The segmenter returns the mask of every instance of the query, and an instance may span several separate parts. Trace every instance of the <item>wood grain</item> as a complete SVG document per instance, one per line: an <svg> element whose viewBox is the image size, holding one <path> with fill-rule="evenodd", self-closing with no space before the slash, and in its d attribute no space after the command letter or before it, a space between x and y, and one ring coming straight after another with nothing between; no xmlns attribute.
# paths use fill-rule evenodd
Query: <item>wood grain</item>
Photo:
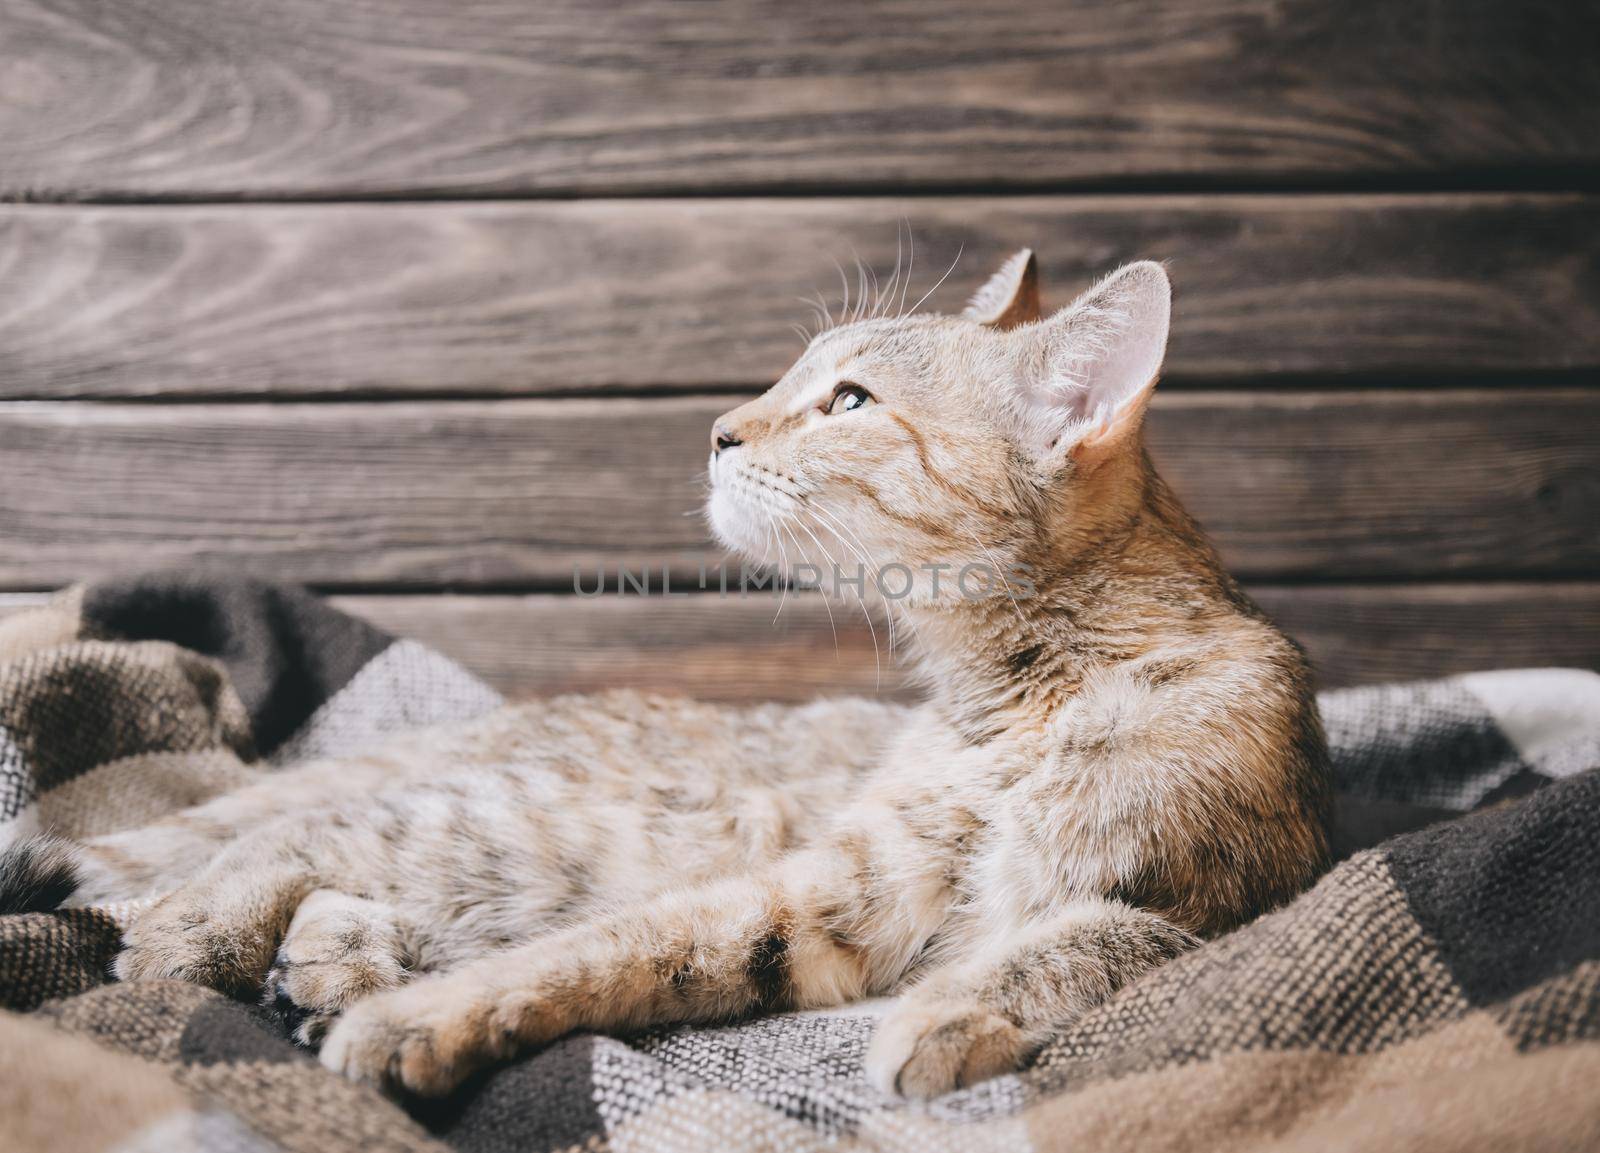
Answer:
<svg viewBox="0 0 1600 1153"><path fill-rule="evenodd" d="M338 597L335 604L398 634L414 637L454 657L512 697L627 686L727 700L802 700L823 692L910 696L903 653L892 663L855 616L835 607L835 628L815 596L791 597L774 624L775 597L609 597L574 602L570 596ZM1530 666L1600 667L1600 586L1582 583L1436 586L1252 587L1251 594L1308 649L1323 687L1423 678L1491 668Z"/></svg>
<svg viewBox="0 0 1600 1153"><path fill-rule="evenodd" d="M631 686L721 700L802 700L824 692L908 696L904 661L877 654L860 618L837 609L838 656L826 611L815 596L791 596L774 622L777 598L760 594L745 598L608 596L591 600L555 595L335 596L335 606L445 652L513 698ZM1600 669L1600 585L1578 582L1318 587L1255 586L1249 591L1310 653L1324 688L1429 677L1484 669L1527 666L1570 666ZM41 602L43 595L0 595L0 615Z"/></svg>
<svg viewBox="0 0 1600 1153"><path fill-rule="evenodd" d="M1031 187L1135 181L1276 181L1564 172L1600 160L1600 74L1593 66L1595 7L1566 0L1454 0L1448 4L1399 4L1386 0L996 0L893 0L873 4L768 0L501 3L496 0L278 0L6 0L0 11L6 62L0 88L0 198L347 197L434 193L504 194L772 188Z"/></svg>
<svg viewBox="0 0 1600 1153"><path fill-rule="evenodd" d="M1116 264L1145 255L1168 260L1179 290L1167 381L1250 382L1283 374L1408 376L1585 369L1600 362L1600 197L1573 195L1434 195L781 200L328 206L0 207L0 397L517 393L654 388L754 387L778 377L801 348L790 326L809 317L798 297L819 289L840 297L835 258L852 266L855 252L889 275L902 217L916 229L914 302L960 254L961 262L927 306L952 312L1004 256L1026 244L1042 254L1048 299L1059 305Z"/></svg>
<svg viewBox="0 0 1600 1153"><path fill-rule="evenodd" d="M57 403L0 405L0 587L43 589L98 573L166 565L219 568L330 586L433 586L570 589L577 570L589 581L600 563L615 583L616 566L692 565L719 558L699 518L707 428L736 398L164 406ZM1159 398L1149 421L1152 450L1169 479L1215 536L1234 569L1247 577L1316 580L1482 575L1585 575L1600 562L1600 392L1577 388L1510 391L1169 393Z"/></svg>

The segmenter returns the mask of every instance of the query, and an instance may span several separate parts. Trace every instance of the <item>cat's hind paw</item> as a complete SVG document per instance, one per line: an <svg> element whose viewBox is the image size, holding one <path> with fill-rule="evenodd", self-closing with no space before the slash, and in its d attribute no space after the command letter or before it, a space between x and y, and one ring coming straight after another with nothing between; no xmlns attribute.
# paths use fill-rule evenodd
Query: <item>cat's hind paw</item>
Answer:
<svg viewBox="0 0 1600 1153"><path fill-rule="evenodd" d="M972 1002L936 1001L924 1004L902 1004L892 1009L877 1030L866 1056L866 1069L870 1082L885 1094L920 1099L931 1098L1019 1068L1026 1053L1024 1038L1014 1023Z"/></svg>

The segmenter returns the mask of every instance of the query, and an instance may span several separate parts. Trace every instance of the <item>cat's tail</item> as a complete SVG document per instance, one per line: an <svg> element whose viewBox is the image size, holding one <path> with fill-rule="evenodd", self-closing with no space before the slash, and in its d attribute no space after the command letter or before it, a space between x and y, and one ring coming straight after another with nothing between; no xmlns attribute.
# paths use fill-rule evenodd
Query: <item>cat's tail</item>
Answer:
<svg viewBox="0 0 1600 1153"><path fill-rule="evenodd" d="M81 849L73 842L48 834L41 834L18 841L0 852L0 914L49 911L58 907L77 890L81 882Z"/></svg>

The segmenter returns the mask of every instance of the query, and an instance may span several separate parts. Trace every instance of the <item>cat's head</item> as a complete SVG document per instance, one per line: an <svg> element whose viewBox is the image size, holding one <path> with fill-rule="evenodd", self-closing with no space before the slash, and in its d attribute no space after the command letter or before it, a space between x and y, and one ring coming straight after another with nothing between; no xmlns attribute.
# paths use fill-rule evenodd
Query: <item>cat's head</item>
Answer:
<svg viewBox="0 0 1600 1153"><path fill-rule="evenodd" d="M1041 318L1036 264L1030 251L1015 254L974 296L962 315L884 316L841 324L817 335L796 363L764 395L721 416L712 428L710 522L721 541L757 562L815 565L827 575L836 563L849 578L902 565L916 580L904 599L915 603L934 592L933 574L942 574L941 596L952 590L958 572L1001 571L1094 536L1096 518L1120 486L1133 484L1142 453L1139 425L1162 362L1169 327L1170 285L1162 265L1145 261L1123 267L1057 313ZM898 567L892 583L905 583Z"/></svg>

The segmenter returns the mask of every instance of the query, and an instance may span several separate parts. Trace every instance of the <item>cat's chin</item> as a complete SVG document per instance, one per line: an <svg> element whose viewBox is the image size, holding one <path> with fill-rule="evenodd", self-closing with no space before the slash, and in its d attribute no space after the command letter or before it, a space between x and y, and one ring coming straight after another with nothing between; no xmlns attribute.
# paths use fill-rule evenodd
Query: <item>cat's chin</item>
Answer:
<svg viewBox="0 0 1600 1153"><path fill-rule="evenodd" d="M742 559L759 564L770 547L770 532L765 529L757 517L736 498L722 488L713 488L706 505L706 516L717 542L738 554Z"/></svg>

